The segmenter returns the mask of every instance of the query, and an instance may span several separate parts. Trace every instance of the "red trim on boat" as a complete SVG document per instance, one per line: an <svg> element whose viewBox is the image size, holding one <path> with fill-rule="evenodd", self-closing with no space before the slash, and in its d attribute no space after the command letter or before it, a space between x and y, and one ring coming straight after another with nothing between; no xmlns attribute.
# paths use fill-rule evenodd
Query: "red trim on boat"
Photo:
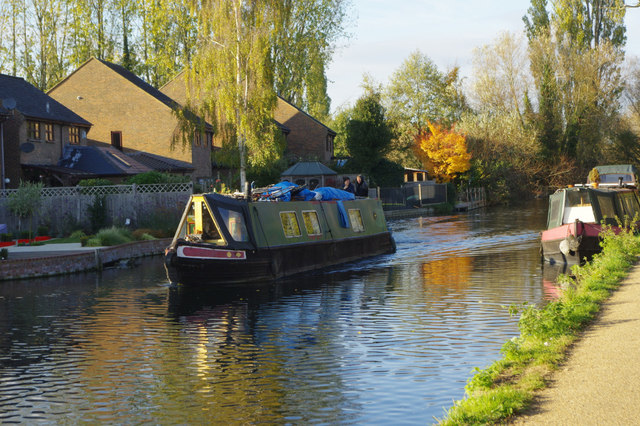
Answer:
<svg viewBox="0 0 640 426"><path fill-rule="evenodd" d="M184 258L205 259L232 260L246 260L246 252L241 250L235 250L213 249L201 247L187 246L179 246L177 249L177 255Z"/></svg>

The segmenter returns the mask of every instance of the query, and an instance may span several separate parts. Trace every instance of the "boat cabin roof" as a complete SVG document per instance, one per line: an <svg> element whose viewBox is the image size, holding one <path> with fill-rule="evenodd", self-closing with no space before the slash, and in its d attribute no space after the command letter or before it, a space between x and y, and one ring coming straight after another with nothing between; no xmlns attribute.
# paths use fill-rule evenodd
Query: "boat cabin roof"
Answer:
<svg viewBox="0 0 640 426"><path fill-rule="evenodd" d="M598 189L583 187L576 187L562 189L551 195L550 199L548 217L548 229L556 227L579 220L588 223L599 223L604 222L609 225L617 225L618 219L633 218L640 213L640 202L635 191L630 189L613 190L609 189Z"/></svg>

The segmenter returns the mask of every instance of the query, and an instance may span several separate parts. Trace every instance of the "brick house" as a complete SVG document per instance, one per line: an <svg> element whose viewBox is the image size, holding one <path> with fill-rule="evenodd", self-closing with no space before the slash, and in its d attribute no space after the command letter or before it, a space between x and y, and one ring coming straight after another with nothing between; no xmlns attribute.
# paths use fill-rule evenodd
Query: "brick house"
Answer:
<svg viewBox="0 0 640 426"><path fill-rule="evenodd" d="M333 157L334 141L336 132L283 98L278 96L276 108L274 112L274 120L284 135L286 142L286 154L292 160L316 160L326 163ZM159 90L180 104L184 104L186 100L186 88L183 71Z"/></svg>
<svg viewBox="0 0 640 426"><path fill-rule="evenodd" d="M121 66L97 59L91 58L49 91L48 95L60 102L76 113L91 121L93 126L86 142L90 145L109 145L128 154L143 152L188 163L193 167L192 180L207 179L211 177L211 155L213 128L205 123L203 132L196 131L196 135L189 137L186 145L181 142L181 131L175 112L181 107L178 103Z"/></svg>
<svg viewBox="0 0 640 426"><path fill-rule="evenodd" d="M55 168L67 145L83 145L87 134L91 127L91 123L21 78L0 74L0 97L3 103L0 114L4 120L2 124L2 147L4 164L0 164L0 169L6 167L1 174L9 181L4 183L7 189L17 188L20 181L40 176L42 169Z"/></svg>
<svg viewBox="0 0 640 426"><path fill-rule="evenodd" d="M297 160L316 160L326 163L332 159L334 150L334 140L337 133L293 104L278 95L278 101L277 106L274 112L274 119L278 122L287 127L290 131L287 137L287 154Z"/></svg>

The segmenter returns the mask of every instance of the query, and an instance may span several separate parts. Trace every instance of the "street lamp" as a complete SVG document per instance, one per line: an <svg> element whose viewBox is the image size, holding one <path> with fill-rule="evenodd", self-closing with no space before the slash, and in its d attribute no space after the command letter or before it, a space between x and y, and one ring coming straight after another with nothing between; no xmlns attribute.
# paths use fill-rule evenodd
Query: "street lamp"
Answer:
<svg viewBox="0 0 640 426"><path fill-rule="evenodd" d="M4 130L3 125L6 120L12 115L11 111L15 108L16 104L15 100L12 98L9 98L2 100L2 107L0 107L0 163L2 167L1 181L1 185L3 192L6 188L6 181L7 183L5 167L4 150Z"/></svg>

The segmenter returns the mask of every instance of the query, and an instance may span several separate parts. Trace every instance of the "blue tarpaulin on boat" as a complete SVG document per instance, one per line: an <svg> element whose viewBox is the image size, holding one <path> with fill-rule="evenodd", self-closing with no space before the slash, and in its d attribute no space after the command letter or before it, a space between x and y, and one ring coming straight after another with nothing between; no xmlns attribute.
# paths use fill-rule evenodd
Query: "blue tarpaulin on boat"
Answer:
<svg viewBox="0 0 640 426"><path fill-rule="evenodd" d="M321 200L354 200L356 196L352 193L335 188L329 187L321 187L316 189L313 191L321 195Z"/></svg>
<svg viewBox="0 0 640 426"><path fill-rule="evenodd" d="M337 200L336 204L338 209L340 223L341 227L345 228L349 228L350 226L347 212L343 204L342 200Z"/></svg>
<svg viewBox="0 0 640 426"><path fill-rule="evenodd" d="M288 181L283 181L278 183L271 186L266 192L267 198L274 199L278 199L281 201L291 201L291 189L295 188L298 186Z"/></svg>

